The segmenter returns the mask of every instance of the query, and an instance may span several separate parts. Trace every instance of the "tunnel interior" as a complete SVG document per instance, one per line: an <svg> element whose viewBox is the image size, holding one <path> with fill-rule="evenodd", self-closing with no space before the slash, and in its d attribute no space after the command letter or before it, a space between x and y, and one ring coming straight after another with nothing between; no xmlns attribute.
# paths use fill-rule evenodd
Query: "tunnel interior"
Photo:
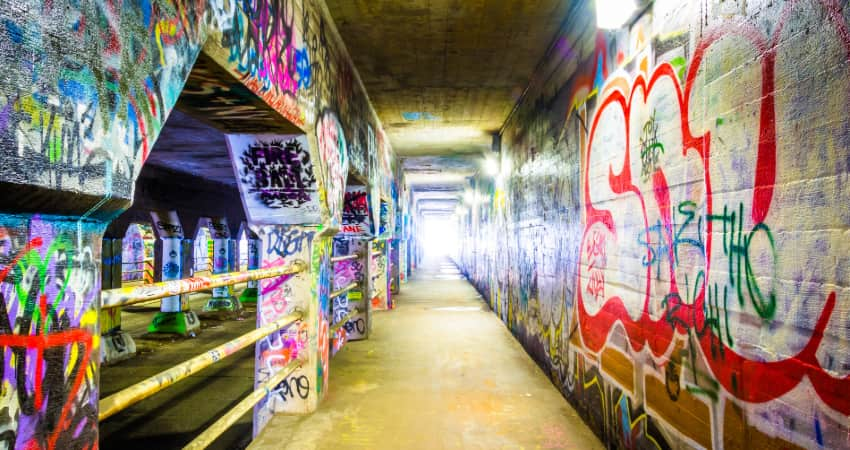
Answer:
<svg viewBox="0 0 850 450"><path fill-rule="evenodd" d="M108 0L9 0L0 9L0 278L0 447L31 449L181 447L195 440L199 447L310 448L845 448L850 446L850 189L850 5L838 0L553 0L498 2L479 0L297 0L112 2Z"/></svg>

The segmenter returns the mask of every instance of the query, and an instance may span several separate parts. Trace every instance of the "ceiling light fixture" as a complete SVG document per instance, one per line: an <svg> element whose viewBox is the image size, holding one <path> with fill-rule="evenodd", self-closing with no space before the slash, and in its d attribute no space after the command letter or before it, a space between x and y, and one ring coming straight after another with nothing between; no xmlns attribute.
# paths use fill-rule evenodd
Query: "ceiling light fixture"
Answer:
<svg viewBox="0 0 850 450"><path fill-rule="evenodd" d="M632 17L637 7L634 0L596 0L597 27L604 29L619 29Z"/></svg>

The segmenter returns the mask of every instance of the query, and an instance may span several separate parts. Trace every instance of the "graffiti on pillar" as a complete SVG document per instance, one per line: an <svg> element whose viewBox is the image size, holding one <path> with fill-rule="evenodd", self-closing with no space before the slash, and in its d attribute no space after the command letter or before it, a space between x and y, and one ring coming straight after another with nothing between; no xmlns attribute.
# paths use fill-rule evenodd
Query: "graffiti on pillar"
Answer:
<svg viewBox="0 0 850 450"><path fill-rule="evenodd" d="M397 293L399 288L398 283L400 282L399 263L399 247L400 243L397 239L393 239L390 243L389 250L389 274L390 272L389 281L390 294Z"/></svg>
<svg viewBox="0 0 850 450"><path fill-rule="evenodd" d="M132 223L128 227L122 241L121 269L122 275L122 285L133 284L145 284L152 283L154 279L154 254L155 238L153 229L149 224L141 223Z"/></svg>
<svg viewBox="0 0 850 450"><path fill-rule="evenodd" d="M311 345L309 314L305 319L269 335L259 341L256 350L256 385L260 384L295 359L309 356L306 349ZM304 261L309 260L312 243L315 233L298 226L269 226L253 229L261 239L260 256L262 269L285 266L298 259ZM290 275L260 280L257 307L257 325L262 326L280 319L296 310L307 312L305 303L310 298L301 291L295 292L300 283L304 283L299 277L313 277L312 275ZM269 419L273 412L286 410L285 401L292 400L283 384L273 390L274 394L259 403L255 409L255 432L261 429Z"/></svg>
<svg viewBox="0 0 850 450"><path fill-rule="evenodd" d="M391 227L390 206L388 201L381 197L379 204L379 229L378 231L380 236L384 236L392 231Z"/></svg>
<svg viewBox="0 0 850 450"><path fill-rule="evenodd" d="M351 306L349 302L347 294L343 294L333 298L331 307L332 309L331 319L331 323L336 324L340 322L348 315L351 310Z"/></svg>
<svg viewBox="0 0 850 450"><path fill-rule="evenodd" d="M841 448L848 446L850 402L844 392L850 390L850 334L843 305L850 301L846 285L850 248L841 235L850 217L847 179L850 133L845 122L850 93L850 32L846 5L830 0L764 3L732 13L753 16L733 19L715 11L699 18L674 14L658 1L626 32L595 36L595 52L577 69L565 59L560 68L575 75L551 77L568 83L533 88L505 129L502 142L513 169L503 186L493 189L494 204L482 211L487 217L467 228L486 255L482 256L465 246L461 263L524 345L540 356L542 366L610 447Z"/></svg>
<svg viewBox="0 0 850 450"><path fill-rule="evenodd" d="M212 236L207 226L200 224L207 222L201 219L193 242L193 274L198 275L204 274L208 275L212 274L213 246L213 241Z"/></svg>
<svg viewBox="0 0 850 450"><path fill-rule="evenodd" d="M354 282L358 283L358 287L348 292L347 297L349 301L356 302L361 300L368 286L368 282L366 272L366 268L363 263L366 257L362 256L356 259L340 261L333 264L334 278L334 289L340 289ZM346 256L356 254L364 255L368 250L368 241L364 240L338 236L333 239L333 251L334 256Z"/></svg>
<svg viewBox="0 0 850 450"><path fill-rule="evenodd" d="M388 287L389 289L389 280L387 266L387 242L383 241L375 241L373 250L375 253L370 256L371 262L370 261L371 290L370 299L373 309L390 309Z"/></svg>
<svg viewBox="0 0 850 450"><path fill-rule="evenodd" d="M332 249L332 238L323 237L314 242L311 263L311 271L315 274L312 279L313 283L311 287L312 291L317 298L319 307L318 312L318 359L316 369L317 376L316 393L320 399L327 390L329 371L329 330L331 318L329 314L330 308L329 302L332 283L332 267L330 260Z"/></svg>
<svg viewBox="0 0 850 450"><path fill-rule="evenodd" d="M208 218L206 221L206 225L211 232L213 239L226 239L230 238L230 230L226 218L222 217L217 217L215 218Z"/></svg>
<svg viewBox="0 0 850 450"><path fill-rule="evenodd" d="M313 231L308 231L299 227L275 227L269 231L269 241L265 253L277 258L284 258L301 253L304 249L308 249L316 233Z"/></svg>
<svg viewBox="0 0 850 450"><path fill-rule="evenodd" d="M369 195L364 186L348 186L346 189L343 206L341 232L348 235L371 235L372 226Z"/></svg>
<svg viewBox="0 0 850 450"><path fill-rule="evenodd" d="M316 132L322 168L324 173L323 184L325 194L324 198L328 209L329 219L332 224L340 224L342 207L348 173L348 152L343 129L336 115L328 110L319 119L316 126Z"/></svg>
<svg viewBox="0 0 850 450"><path fill-rule="evenodd" d="M67 222L60 218L0 216L0 235L5 236L5 244L0 251L0 366L2 370L0 397L0 441L8 448L85 448L97 445L97 379L99 352L96 339L97 319L95 304L100 291L100 240L106 225L84 222Z"/></svg>
<svg viewBox="0 0 850 450"><path fill-rule="evenodd" d="M255 135L233 134L227 136L228 146L238 181L238 185L249 220L253 223L275 223L296 224L320 222L319 196L317 183L306 137L302 135Z"/></svg>

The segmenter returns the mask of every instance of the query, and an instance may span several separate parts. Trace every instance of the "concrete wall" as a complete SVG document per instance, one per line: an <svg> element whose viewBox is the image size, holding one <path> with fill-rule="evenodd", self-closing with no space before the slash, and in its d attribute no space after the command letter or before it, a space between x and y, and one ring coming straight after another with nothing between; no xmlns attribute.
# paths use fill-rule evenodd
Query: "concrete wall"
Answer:
<svg viewBox="0 0 850 450"><path fill-rule="evenodd" d="M848 8L833 0L769 1L658 1L631 26L619 32L597 32L592 2L578 3L502 133L502 176L477 182L490 200L470 210L462 265L507 325L601 438L612 447L805 448L844 448L850 445L850 321L850 189L850 37Z"/></svg>
<svg viewBox="0 0 850 450"><path fill-rule="evenodd" d="M97 445L98 304L101 238L107 223L130 205L136 180L198 56L202 51L275 111L307 133L311 148L317 148L319 134L344 135L342 148L355 171L368 178L375 194L391 199L398 190L393 153L322 1L300 0L237 2L228 0L147 2L0 0L0 59L5 73L0 79L0 308L2 398L0 412L0 442L15 448L83 448ZM323 220L333 222L333 211L341 209L342 199L326 195L333 180L327 172L318 176L323 205ZM209 80L210 101L226 97L231 85ZM250 116L251 101L242 107L216 113ZM319 374L327 360L317 362ZM313 151L315 161L323 154ZM332 131L321 124L334 124Z"/></svg>

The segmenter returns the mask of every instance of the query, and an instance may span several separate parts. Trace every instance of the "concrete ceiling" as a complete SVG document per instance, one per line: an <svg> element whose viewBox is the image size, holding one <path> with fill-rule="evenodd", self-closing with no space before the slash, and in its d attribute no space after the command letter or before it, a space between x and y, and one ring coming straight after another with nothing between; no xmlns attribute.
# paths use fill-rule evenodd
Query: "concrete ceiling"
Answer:
<svg viewBox="0 0 850 450"><path fill-rule="evenodd" d="M285 134L302 133L299 129L284 118L205 54L201 53L191 71L174 110L170 114L145 165L164 168L228 185L236 190L236 181L228 151L225 133L276 133Z"/></svg>
<svg viewBox="0 0 850 450"><path fill-rule="evenodd" d="M459 186L480 167L482 157L491 147L492 135L498 131L528 84L535 67L543 56L569 10L571 0L327 0L329 9L396 152L402 158L407 180L415 191L440 191L441 186Z"/></svg>
<svg viewBox="0 0 850 450"><path fill-rule="evenodd" d="M396 151L402 156L454 153L477 153L489 148L492 134L498 130L527 85L535 67L542 57L568 11L570 0L507 1L500 0L327 0L330 11Z"/></svg>
<svg viewBox="0 0 850 450"><path fill-rule="evenodd" d="M145 165L157 166L218 182L236 188L236 181L229 155L225 136L223 132L175 108L171 113L152 150Z"/></svg>

